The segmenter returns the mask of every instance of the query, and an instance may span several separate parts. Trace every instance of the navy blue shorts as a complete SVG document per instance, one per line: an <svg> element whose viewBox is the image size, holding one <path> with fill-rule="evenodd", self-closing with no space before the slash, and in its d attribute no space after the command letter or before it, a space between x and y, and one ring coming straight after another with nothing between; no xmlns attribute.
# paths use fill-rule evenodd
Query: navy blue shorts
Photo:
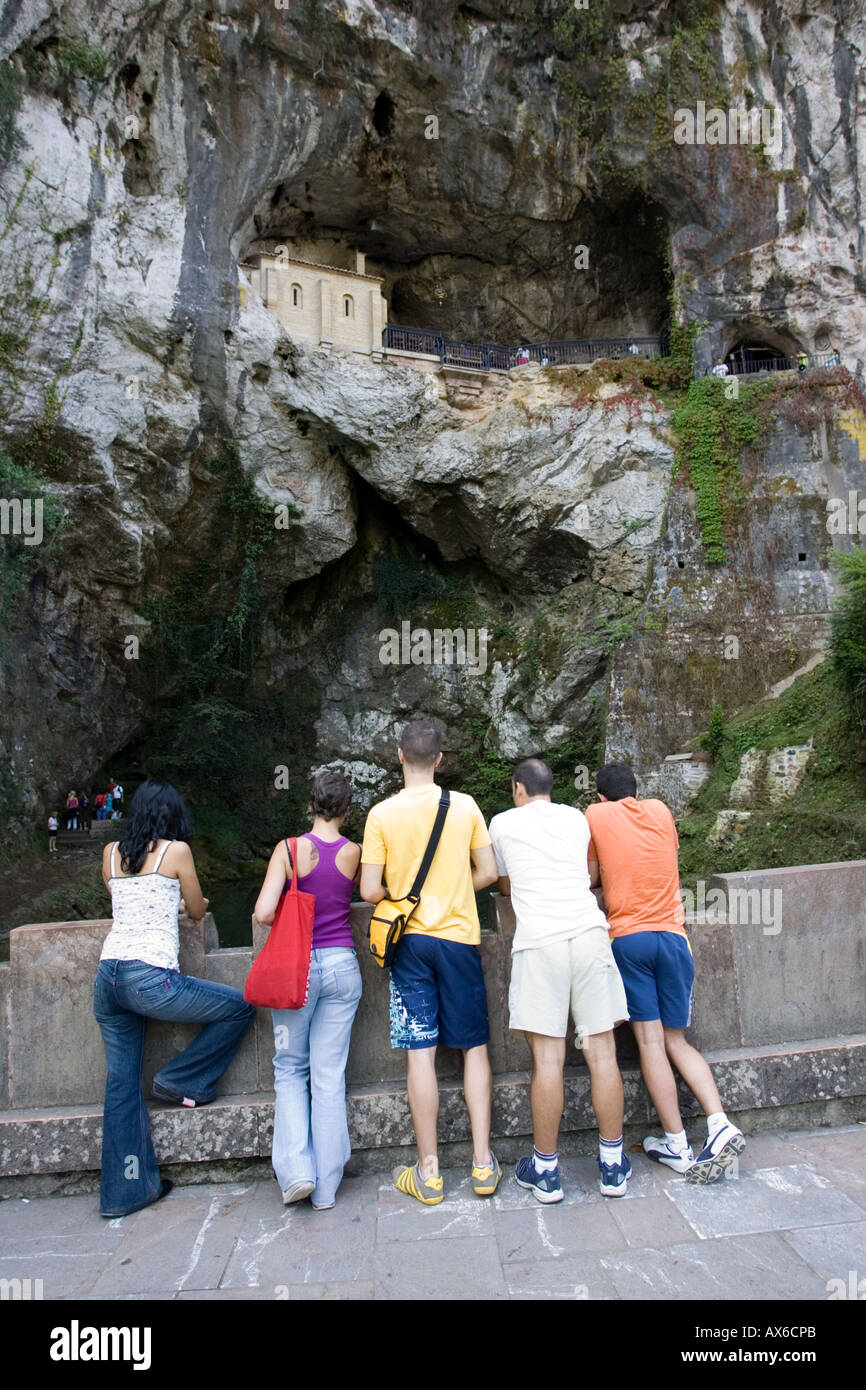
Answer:
<svg viewBox="0 0 866 1390"><path fill-rule="evenodd" d="M411 1049L431 1048L439 1043L449 1048L469 1049L489 1042L487 1000L479 947L444 939L425 933L404 936L398 951L396 962L390 973L390 1039L392 1048Z"/></svg>
<svg viewBox="0 0 866 1390"><path fill-rule="evenodd" d="M631 1021L649 1021L660 1019L664 1027L683 1029L691 1023L694 974L694 962L686 937L676 932L647 930L612 938L611 947L625 987Z"/></svg>

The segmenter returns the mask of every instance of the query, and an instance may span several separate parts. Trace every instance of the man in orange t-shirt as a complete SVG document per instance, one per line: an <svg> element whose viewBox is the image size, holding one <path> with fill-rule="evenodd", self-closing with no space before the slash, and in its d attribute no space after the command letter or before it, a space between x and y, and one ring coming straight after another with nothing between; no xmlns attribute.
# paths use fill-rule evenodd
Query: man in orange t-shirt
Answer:
<svg viewBox="0 0 866 1390"><path fill-rule="evenodd" d="M742 1133L727 1119L708 1063L685 1038L685 1029L691 1021L694 965L685 929L678 870L678 837L670 809L658 799L638 800L635 773L626 764L608 764L595 775L599 801L585 810L592 837L587 851L591 884L602 886L612 948L625 987L630 1019L639 1049L643 1078L665 1130L663 1138L647 1137L642 1144L648 1156L685 1175L688 1182L709 1183L718 1180L746 1145ZM708 1137L696 1161L686 1136L679 1108L674 1066L707 1114Z"/></svg>

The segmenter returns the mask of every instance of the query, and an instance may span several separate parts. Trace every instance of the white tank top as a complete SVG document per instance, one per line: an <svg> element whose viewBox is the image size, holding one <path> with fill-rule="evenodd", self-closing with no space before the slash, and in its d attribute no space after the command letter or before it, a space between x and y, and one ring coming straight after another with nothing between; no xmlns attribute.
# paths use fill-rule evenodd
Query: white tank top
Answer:
<svg viewBox="0 0 866 1390"><path fill-rule="evenodd" d="M124 877L115 875L115 844L111 847L109 885L112 901L113 925L104 943L100 959L134 960L171 970L178 969L178 911L181 895L179 879L162 875L157 871L171 842L167 841L160 851L153 872Z"/></svg>

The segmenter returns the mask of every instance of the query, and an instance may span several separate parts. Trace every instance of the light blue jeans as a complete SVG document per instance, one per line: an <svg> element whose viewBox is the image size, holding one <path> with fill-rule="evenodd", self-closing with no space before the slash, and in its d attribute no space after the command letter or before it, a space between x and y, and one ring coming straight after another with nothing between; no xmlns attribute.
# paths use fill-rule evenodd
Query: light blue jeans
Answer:
<svg viewBox="0 0 866 1390"><path fill-rule="evenodd" d="M301 1010L273 1010L275 1045L274 1067L276 1100L272 1160L276 1178L283 1191L296 1182L314 1181L313 1204L326 1205L333 1202L351 1151L345 1105L345 1074L351 1031L362 992L361 974L354 949L328 948L312 951L308 1002Z"/></svg>

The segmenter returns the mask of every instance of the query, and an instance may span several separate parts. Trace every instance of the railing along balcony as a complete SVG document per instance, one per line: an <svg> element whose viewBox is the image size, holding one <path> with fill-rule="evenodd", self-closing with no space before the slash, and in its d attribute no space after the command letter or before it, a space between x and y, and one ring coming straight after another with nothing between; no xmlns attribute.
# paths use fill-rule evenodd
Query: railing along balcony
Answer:
<svg viewBox="0 0 866 1390"><path fill-rule="evenodd" d="M774 355L741 357L735 352L727 361L729 375L746 375L769 372L812 369L827 369L842 365L839 353L835 351L824 353L811 353L790 356ZM714 368L708 368L705 374L711 374Z"/></svg>
<svg viewBox="0 0 866 1390"><path fill-rule="evenodd" d="M388 323L383 332L383 347L387 350L436 355L443 365L486 371L493 370L505 371L528 362L536 362L542 365L575 365L588 364L600 358L619 359L631 357L652 358L662 355L668 346L662 337L603 338L587 340L552 340L531 344L501 345L487 342L477 343L449 339L433 331Z"/></svg>

